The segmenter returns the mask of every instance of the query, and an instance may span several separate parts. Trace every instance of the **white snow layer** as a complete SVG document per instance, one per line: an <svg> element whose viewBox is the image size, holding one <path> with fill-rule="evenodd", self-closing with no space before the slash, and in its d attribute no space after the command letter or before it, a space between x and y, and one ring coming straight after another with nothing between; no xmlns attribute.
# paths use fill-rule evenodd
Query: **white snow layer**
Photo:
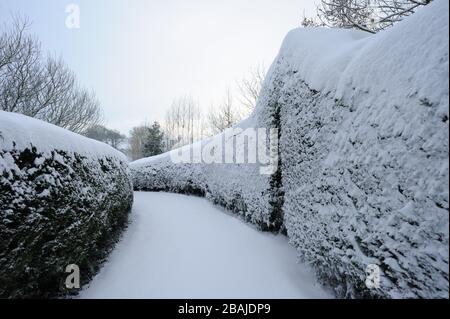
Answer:
<svg viewBox="0 0 450 319"><path fill-rule="evenodd" d="M47 123L22 115L0 111L0 298L37 298L58 296L66 292L61 290L61 271L69 264L77 264L84 270L83 281L91 278L95 273L98 265L107 254L113 242L125 225L133 200L133 186L127 160L123 154L104 144L81 136Z"/></svg>
<svg viewBox="0 0 450 319"><path fill-rule="evenodd" d="M343 297L448 298L449 216L448 118L449 114L448 1L437 0L388 30L372 35L350 30L318 29L296 29L289 33L266 78L257 107L250 120L243 123L242 127L280 128L281 183L278 175L261 176L257 165L209 164L173 164L168 154L130 164L136 189L181 191L203 193L214 201L244 216L264 229L275 229L279 205L282 204L282 219L292 244L296 246L301 258L312 265L322 282L332 287L337 295ZM378 265L381 273L380 288L370 289L365 284L367 266ZM214 139L224 138L222 133Z"/></svg>
<svg viewBox="0 0 450 319"><path fill-rule="evenodd" d="M356 93L363 93L372 98L382 99L385 103L402 105L408 102L407 98L413 96L440 105L439 113L449 115L445 105L448 100L448 94L443 88L448 87L449 80L448 75L448 31L448 1L438 0L399 23L394 27L374 35L361 31L318 28L302 28L291 31L284 40L277 60L289 63L290 70L299 72L299 77L306 82L310 88L324 93L333 92L332 97L349 102Z"/></svg>
<svg viewBox="0 0 450 319"><path fill-rule="evenodd" d="M182 152L190 154L191 161L197 161L202 159L201 151L210 150L211 158L218 163L224 161L225 155L219 143L225 144L230 141L240 146L242 152L246 152L248 145L244 140L239 140L236 136L241 137L245 134L233 133L233 129L245 130L257 126L254 117L250 117L232 129L206 140L157 156L140 160L130 163L135 190L168 191L200 195L204 195L212 201L244 216L248 220L265 229L273 226L270 216L271 210L269 202L271 197L268 187L271 175L260 174L260 165L246 163L234 164L226 164L226 163L207 165L200 163L190 163L189 160L182 163L174 164L173 159L178 157ZM236 153L232 155L236 158Z"/></svg>
<svg viewBox="0 0 450 319"><path fill-rule="evenodd" d="M20 114L0 111L0 150L8 151L15 149L19 151L23 150L32 146L36 147L39 152L48 153L54 150L64 151L68 153L75 153L92 158L102 158L106 155L126 162L126 156L105 143L99 142L69 131L49 123Z"/></svg>
<svg viewBox="0 0 450 319"><path fill-rule="evenodd" d="M310 268L297 264L295 251L288 243L284 236L262 233L231 216L226 214L203 199L179 195L160 193L135 193L135 201L130 225L120 242L101 271L80 294L80 298L179 298L183 299L198 298L326 298L330 296L315 281Z"/></svg>

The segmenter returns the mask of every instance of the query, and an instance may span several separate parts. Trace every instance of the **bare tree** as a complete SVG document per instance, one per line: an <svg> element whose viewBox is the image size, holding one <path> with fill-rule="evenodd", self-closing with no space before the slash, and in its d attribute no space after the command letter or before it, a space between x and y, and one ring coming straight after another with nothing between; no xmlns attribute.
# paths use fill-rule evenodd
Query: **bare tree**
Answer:
<svg viewBox="0 0 450 319"><path fill-rule="evenodd" d="M260 64L259 66L251 68L249 72L242 80L237 83L238 93L238 99L242 106L243 106L245 115L247 115L253 111L259 98L259 96L266 74L266 68Z"/></svg>
<svg viewBox="0 0 450 319"><path fill-rule="evenodd" d="M375 33L391 26L405 17L413 14L418 7L428 5L432 0L322 0L318 8L318 16L323 24L331 27L350 28L354 28L371 33Z"/></svg>
<svg viewBox="0 0 450 319"><path fill-rule="evenodd" d="M343 28L354 28L368 32L375 33L375 32L371 26L374 20L374 11L370 4L370 0L322 0L321 4L318 8L319 17L323 23L329 26Z"/></svg>
<svg viewBox="0 0 450 319"><path fill-rule="evenodd" d="M26 31L30 25L30 22L28 18L17 15L13 17L12 22L12 26L13 27L9 28L5 25L2 26L2 31L0 34L0 70L6 65L12 63L19 54L22 49L22 44L27 40Z"/></svg>
<svg viewBox="0 0 450 319"><path fill-rule="evenodd" d="M189 96L185 96L174 101L169 109L166 113L166 117L164 123L163 128L165 140L166 150L169 150L176 146L181 146L190 144L203 137L203 123L200 109L197 103Z"/></svg>
<svg viewBox="0 0 450 319"><path fill-rule="evenodd" d="M377 0L378 23L385 24L386 26L390 26L397 22L401 21L405 17L410 15L414 13L417 8L430 4L433 0Z"/></svg>
<svg viewBox="0 0 450 319"><path fill-rule="evenodd" d="M133 161L136 160L140 159L144 157L144 146L147 139L147 136L149 132L149 127L148 123L137 127L134 127L130 132L130 136L128 141L129 143L129 155Z"/></svg>
<svg viewBox="0 0 450 319"><path fill-rule="evenodd" d="M307 28L324 26L324 24L319 21L315 18L306 16L305 11L303 11L303 14L300 25L304 28Z"/></svg>
<svg viewBox="0 0 450 319"><path fill-rule="evenodd" d="M26 34L26 30L29 25L28 20L18 17L16 17L13 23L13 29L2 32L0 39L0 109L11 112L18 112L31 116L35 107L32 102L35 93L39 88L41 84L41 70L39 65L41 54L40 45L36 39Z"/></svg>
<svg viewBox="0 0 450 319"><path fill-rule="evenodd" d="M220 133L226 129L231 127L237 123L242 119L242 116L238 110L234 103L233 97L230 90L227 90L226 96L221 104L217 107L212 106L209 111L208 118L210 129L213 134Z"/></svg>
<svg viewBox="0 0 450 319"><path fill-rule="evenodd" d="M61 58L57 59L50 56L44 59L41 49L41 44L37 39L26 32L29 25L27 18L14 17L12 27L7 29L6 25L0 36L0 110L20 113L43 120L70 130L80 133L92 126L100 123L101 115L99 103L94 93L80 87L73 72L68 68Z"/></svg>

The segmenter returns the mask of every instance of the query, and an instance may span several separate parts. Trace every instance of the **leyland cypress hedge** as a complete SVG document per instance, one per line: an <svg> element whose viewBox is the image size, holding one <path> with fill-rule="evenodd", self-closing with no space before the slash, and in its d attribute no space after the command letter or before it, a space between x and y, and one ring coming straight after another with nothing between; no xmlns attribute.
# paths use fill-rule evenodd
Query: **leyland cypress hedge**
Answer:
<svg viewBox="0 0 450 319"><path fill-rule="evenodd" d="M101 263L106 257L126 225L133 200L132 185L126 159L122 154L103 144L80 136L48 124L17 114L0 112L0 297L4 298L53 297L76 293L76 290L66 290L65 281L67 276L66 267L73 264L79 266L81 284L87 283L98 270Z"/></svg>

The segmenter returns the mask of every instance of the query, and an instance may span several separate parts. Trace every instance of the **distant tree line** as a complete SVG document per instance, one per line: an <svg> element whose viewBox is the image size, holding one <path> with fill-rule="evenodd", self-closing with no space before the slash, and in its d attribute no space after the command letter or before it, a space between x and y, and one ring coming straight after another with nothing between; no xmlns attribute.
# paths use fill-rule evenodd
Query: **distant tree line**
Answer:
<svg viewBox="0 0 450 319"><path fill-rule="evenodd" d="M251 113L256 105L265 75L265 67L251 68L249 72L237 85L237 99L232 95L231 90L227 90L223 100L217 104L211 105L207 113L203 114L198 102L188 95L175 99L172 104L166 112L166 116L162 122L145 123L132 129L127 137L114 130L109 129L101 125L95 125L85 131L84 135L108 144L127 154L131 161L157 155L194 142L221 132L228 128L233 126Z"/></svg>
<svg viewBox="0 0 450 319"><path fill-rule="evenodd" d="M186 145L221 132L233 126L251 113L256 106L266 71L264 67L260 66L251 69L245 77L237 83L237 98L234 97L230 89L227 90L223 99L220 103L211 105L206 114L203 114L199 105L190 95L175 99L168 110L162 123L154 122L152 125L146 124L133 128L128 139L128 154L131 160L135 160L160 154L182 146Z"/></svg>
<svg viewBox="0 0 450 319"><path fill-rule="evenodd" d="M43 52L39 39L29 33L30 21L22 16L14 16L10 25L1 25L0 30L0 110L19 113L45 121L108 144L126 153L132 160L156 155L193 142L220 132L234 125L251 112L256 104L265 74L265 69L261 67L253 68L246 77L237 83L237 100L228 89L222 102L211 106L207 114L203 114L198 103L190 96L176 98L168 110L162 123L144 124L131 130L128 138L118 131L103 126L99 101L93 92L81 87L75 75L61 58L56 58Z"/></svg>
<svg viewBox="0 0 450 319"><path fill-rule="evenodd" d="M43 53L41 49L41 42L35 37L28 33L29 23L28 19L16 15L11 26L2 26L0 30L0 110L20 113L49 122L77 133L81 133L91 127L100 123L101 119L101 113L99 102L94 93L80 86L75 75L68 67L61 58L57 58Z"/></svg>
<svg viewBox="0 0 450 319"><path fill-rule="evenodd" d="M126 136L120 133L119 131L106 128L105 126L99 125L94 125L89 128L85 131L83 133L85 136L105 143L117 149L120 149L122 144L126 141Z"/></svg>
<svg viewBox="0 0 450 319"><path fill-rule="evenodd" d="M406 17L412 14L419 8L432 2L432 0L322 0L317 7L317 18L303 16L301 24L304 27L319 26L323 26L343 28L351 28L360 30L371 33L376 33L389 27L402 20Z"/></svg>

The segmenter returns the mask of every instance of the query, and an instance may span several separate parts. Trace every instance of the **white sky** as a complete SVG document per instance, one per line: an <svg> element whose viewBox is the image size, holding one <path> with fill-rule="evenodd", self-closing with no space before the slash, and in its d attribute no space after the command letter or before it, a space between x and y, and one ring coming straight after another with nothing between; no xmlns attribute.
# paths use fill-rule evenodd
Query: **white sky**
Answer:
<svg viewBox="0 0 450 319"><path fill-rule="evenodd" d="M81 83L94 89L102 104L107 126L127 133L131 128L145 121L163 120L165 112L175 98L190 94L206 111L211 103L220 101L228 87L233 88L237 80L243 77L251 67L261 64L269 67L277 53L284 37L291 29L298 27L304 10L309 14L314 14L314 0L116 0L80 0L76 1L46 0L3 0L0 4L0 21L6 21L12 11L28 15L33 20L32 31L43 41L43 48L62 55L69 65L77 74ZM80 6L81 29L67 29L65 25L65 6L71 2Z"/></svg>

